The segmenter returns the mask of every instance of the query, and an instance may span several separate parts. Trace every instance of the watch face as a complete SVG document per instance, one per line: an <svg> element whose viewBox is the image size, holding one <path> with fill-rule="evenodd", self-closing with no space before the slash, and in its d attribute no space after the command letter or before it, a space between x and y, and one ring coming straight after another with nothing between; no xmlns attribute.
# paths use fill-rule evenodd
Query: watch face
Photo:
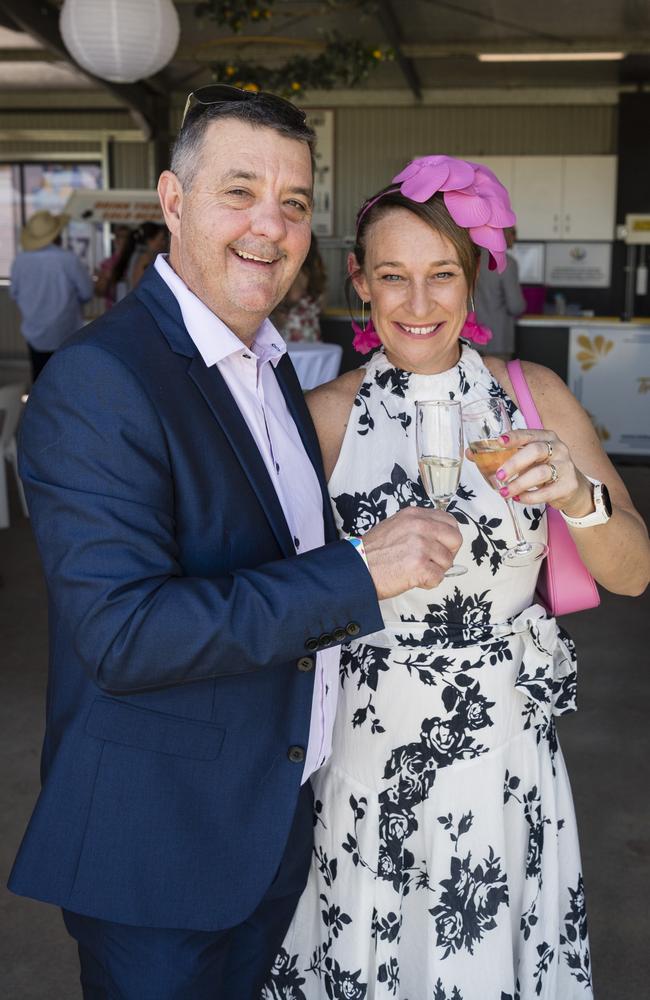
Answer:
<svg viewBox="0 0 650 1000"><path fill-rule="evenodd" d="M611 517L612 513L612 506L608 490L605 484L601 484L601 494L603 505L608 517Z"/></svg>

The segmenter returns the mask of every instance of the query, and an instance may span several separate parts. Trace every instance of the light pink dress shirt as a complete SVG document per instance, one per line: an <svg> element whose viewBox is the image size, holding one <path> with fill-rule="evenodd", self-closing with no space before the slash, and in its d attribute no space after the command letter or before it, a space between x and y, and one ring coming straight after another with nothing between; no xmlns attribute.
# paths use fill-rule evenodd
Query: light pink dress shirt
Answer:
<svg viewBox="0 0 650 1000"><path fill-rule="evenodd" d="M317 476L303 445L273 370L286 351L286 343L268 319L261 324L250 349L187 287L161 254L156 259L154 266L177 300L188 332L207 366L217 365L259 449L283 510L298 554L324 545L322 496ZM330 754L338 688L339 646L317 652L310 729L302 781L322 765Z"/></svg>

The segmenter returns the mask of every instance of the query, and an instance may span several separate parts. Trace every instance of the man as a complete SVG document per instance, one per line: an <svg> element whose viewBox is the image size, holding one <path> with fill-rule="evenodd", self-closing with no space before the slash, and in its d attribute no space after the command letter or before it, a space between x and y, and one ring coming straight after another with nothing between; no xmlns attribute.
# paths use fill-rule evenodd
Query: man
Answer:
<svg viewBox="0 0 650 1000"><path fill-rule="evenodd" d="M61 905L68 930L78 940L85 997L133 1000L255 1000L278 948L307 877L312 838L311 797L307 777L328 756L337 686L338 648L343 641L383 626L377 600L415 585L435 586L450 563L461 538L452 520L428 510L405 510L365 535L368 568L353 544L337 540L314 431L283 342L266 318L295 278L309 246L312 194L311 133L297 109L275 97L207 87L185 121L159 192L171 238L169 262L160 256L135 291L54 358L29 401L22 432L22 471L51 596L51 661L41 794L12 874L12 890Z"/></svg>
<svg viewBox="0 0 650 1000"><path fill-rule="evenodd" d="M21 331L28 345L32 369L32 381L36 379L53 352L83 325L81 306L93 297L93 281L77 255L61 247L61 233L69 221L67 215L54 215L47 211L40 211L31 216L21 233L22 252L17 255L12 265L10 291L21 313Z"/></svg>

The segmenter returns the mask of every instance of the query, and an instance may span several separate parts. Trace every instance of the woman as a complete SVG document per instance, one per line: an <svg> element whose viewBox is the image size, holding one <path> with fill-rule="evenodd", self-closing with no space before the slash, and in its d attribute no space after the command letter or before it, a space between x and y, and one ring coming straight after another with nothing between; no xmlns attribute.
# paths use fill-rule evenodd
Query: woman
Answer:
<svg viewBox="0 0 650 1000"><path fill-rule="evenodd" d="M385 630L343 648L333 755L313 779L316 804L315 851L310 879L263 997L429 1000L581 1000L592 996L584 897L574 813L553 717L574 709L575 661L571 639L532 602L540 563L513 569L501 557L512 535L503 498L486 484L468 453L452 509L464 537L457 561L469 567L467 575L381 603ZM588 567L601 584L616 593L639 594L648 583L648 536L620 478L599 445L589 419L558 377L536 364L524 369L546 429L527 432L503 362L481 358L461 337L475 280L480 246L488 249L496 267L506 264L503 228L514 223L506 191L487 169L443 156L416 160L362 208L349 269L355 289L370 309L373 323L357 333L358 346L383 345L364 366L311 393L310 406L320 439L339 531L355 536L407 504L429 505L418 475L413 418L416 399L455 398L465 404L491 395L507 402L519 450L503 465L502 482L518 474L516 489L528 540L545 540L544 503L581 518L593 510L593 487L582 470L608 485L614 510L608 523L570 530Z"/></svg>
<svg viewBox="0 0 650 1000"><path fill-rule="evenodd" d="M276 308L271 318L274 324L285 340L290 342L305 341L312 342L320 340L320 316L326 284L326 274L324 264L319 251L316 237L313 233L309 251L301 269L282 302Z"/></svg>
<svg viewBox="0 0 650 1000"><path fill-rule="evenodd" d="M129 289L133 290L139 283L147 267L154 261L158 254L166 251L168 242L168 234L165 226L151 222L144 222L138 232L138 239L139 245L131 260L128 271L128 279Z"/></svg>
<svg viewBox="0 0 650 1000"><path fill-rule="evenodd" d="M95 277L95 295L104 298L106 310L110 308L127 292L125 276L136 245L136 232L126 225L116 226L114 234L114 250L111 256L101 262Z"/></svg>

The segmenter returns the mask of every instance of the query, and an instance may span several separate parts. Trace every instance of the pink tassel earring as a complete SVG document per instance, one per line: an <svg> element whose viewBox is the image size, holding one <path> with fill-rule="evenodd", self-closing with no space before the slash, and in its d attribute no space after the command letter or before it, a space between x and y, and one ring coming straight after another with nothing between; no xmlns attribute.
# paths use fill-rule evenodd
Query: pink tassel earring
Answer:
<svg viewBox="0 0 650 1000"><path fill-rule="evenodd" d="M463 328L460 334L461 338L480 345L486 344L492 339L493 334L489 327L477 323L473 296L470 294L470 310L467 314L466 320Z"/></svg>
<svg viewBox="0 0 650 1000"><path fill-rule="evenodd" d="M355 335L353 339L353 347L358 353L365 354L380 346L381 342L375 328L371 316L366 323L365 316L365 307L366 303L362 299L362 312L361 327L356 321L352 320L352 328Z"/></svg>

